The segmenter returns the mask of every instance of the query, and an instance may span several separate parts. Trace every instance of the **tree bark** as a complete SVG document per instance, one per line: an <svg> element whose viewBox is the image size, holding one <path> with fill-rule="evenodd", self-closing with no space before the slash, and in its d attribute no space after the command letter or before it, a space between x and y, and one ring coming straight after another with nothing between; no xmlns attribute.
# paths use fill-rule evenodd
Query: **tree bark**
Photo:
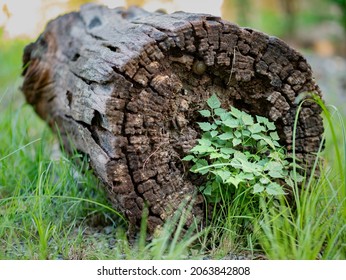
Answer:
<svg viewBox="0 0 346 280"><path fill-rule="evenodd" d="M243 28L215 16L180 12L169 14L147 12L139 8L115 9L90 4L82 7L80 11L64 15L50 22L36 42L27 46L24 53L24 80L22 89L28 101L42 118L55 130L59 130L65 149L70 151L74 148L89 156L91 167L104 184L114 207L124 213L132 226L138 226L145 206L149 209L148 224L150 232L164 222L186 197L194 194L201 179L188 173L189 167L181 160L195 144L201 133L196 122L200 119L198 111L206 107L206 101L213 93L217 94L225 109L232 105L251 114L264 116L275 122L282 143L292 153L293 124L298 103L305 92L322 95L313 78L310 66L302 55L279 39L248 28ZM314 154L319 148L323 126L319 107L311 102L305 102L298 121L296 147L296 152L309 169L315 158ZM197 194L193 214L199 216L203 214L203 199Z"/></svg>

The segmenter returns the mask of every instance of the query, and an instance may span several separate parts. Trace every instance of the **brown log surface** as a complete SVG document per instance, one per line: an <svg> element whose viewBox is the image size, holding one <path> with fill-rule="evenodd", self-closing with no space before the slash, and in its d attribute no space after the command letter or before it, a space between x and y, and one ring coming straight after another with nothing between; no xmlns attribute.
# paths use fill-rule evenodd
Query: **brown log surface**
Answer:
<svg viewBox="0 0 346 280"><path fill-rule="evenodd" d="M179 12L171 14L149 13L139 8L113 9L91 4L82 7L80 11L64 15L50 22L36 42L27 46L24 55L24 80L22 89L28 102L33 105L37 113L54 128L59 128L65 149L71 149L71 143L79 151L89 156L91 167L104 184L114 207L122 211L133 225L138 225L145 205L149 208L148 226L150 230L163 223L186 195L193 195L201 179L191 175L181 160L194 145L201 132L196 124L200 117L197 111L205 108L207 99L216 92L225 109L232 105L251 114L264 116L275 122L282 143L292 152L292 137L293 125L299 93L310 92L321 95L320 91L313 78L310 66L302 55L279 39L251 29L243 28L217 17L210 15ZM310 167L320 144L323 125L319 107L310 102L306 102L298 120L296 153ZM197 199L193 214L201 215L203 206L202 199Z"/></svg>

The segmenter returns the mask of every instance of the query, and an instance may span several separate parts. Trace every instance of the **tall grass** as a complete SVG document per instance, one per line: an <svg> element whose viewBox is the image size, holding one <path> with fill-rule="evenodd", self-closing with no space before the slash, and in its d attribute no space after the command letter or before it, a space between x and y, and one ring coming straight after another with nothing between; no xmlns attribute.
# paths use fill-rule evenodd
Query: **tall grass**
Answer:
<svg viewBox="0 0 346 280"><path fill-rule="evenodd" d="M310 177L306 179L301 187L295 186L293 202L289 203L283 199L270 207L261 199L262 214L257 225L259 232L259 242L270 259L346 259L346 217L345 212L346 208L345 183L345 144L344 123L336 110L332 114L319 98L314 98L313 102L319 104L324 113L327 129L326 134L328 143L324 153L320 150L317 154L314 170Z"/></svg>
<svg viewBox="0 0 346 280"><path fill-rule="evenodd" d="M59 254L64 258L76 258L67 251L77 245L74 235L83 229L78 226L87 221L89 213L98 212L105 216L115 216L110 211L90 202L85 201L86 197L90 200L105 204L106 200L104 195L98 188L98 184L90 172L85 172L84 176L76 177L75 173L79 172L69 159L63 157L57 160L50 159L51 152L49 147L53 142L53 137L44 127L41 121L37 119L29 106L24 105L14 108L10 105L4 108L2 106L0 127L2 144L0 148L0 207L1 211L0 220L0 254L4 258L22 258L36 259L57 258ZM67 199L74 196L75 200Z"/></svg>

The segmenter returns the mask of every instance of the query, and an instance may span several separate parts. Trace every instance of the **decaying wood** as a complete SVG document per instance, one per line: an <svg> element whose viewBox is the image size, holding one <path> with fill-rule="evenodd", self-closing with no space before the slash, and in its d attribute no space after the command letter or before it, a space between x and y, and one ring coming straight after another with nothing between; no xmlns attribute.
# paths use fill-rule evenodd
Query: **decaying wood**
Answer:
<svg viewBox="0 0 346 280"><path fill-rule="evenodd" d="M111 9L96 5L85 5L80 11L64 15L50 22L36 42L27 46L24 53L25 77L22 89L29 103L33 105L37 113L50 124L53 129L59 128L65 149L70 150L74 147L79 151L89 156L91 166L106 188L113 206L125 213L132 225L139 225L143 208L147 205L149 209L148 225L150 230L163 223L184 197L193 195L201 179L188 173L188 168L181 160L194 145L201 133L196 123L200 118L197 111L205 108L207 99L216 92L226 109L231 105L255 115L262 115L275 122L283 145L291 152L293 124L298 101L302 93L311 92L320 95L320 91L312 77L311 69L303 56L280 40L251 29L243 28L215 16L180 12L170 14L150 13L138 8L122 9ZM306 102L299 117L296 152L309 168L320 145L323 126L319 107L310 102ZM196 198L194 214L201 215L203 206L202 199Z"/></svg>

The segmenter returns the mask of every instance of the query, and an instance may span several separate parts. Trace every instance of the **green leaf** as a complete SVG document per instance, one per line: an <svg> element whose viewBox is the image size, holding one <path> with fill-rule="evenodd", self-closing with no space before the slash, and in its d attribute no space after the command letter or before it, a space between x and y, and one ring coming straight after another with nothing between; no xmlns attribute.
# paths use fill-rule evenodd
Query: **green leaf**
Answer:
<svg viewBox="0 0 346 280"><path fill-rule="evenodd" d="M297 176L294 176L294 172L292 170L290 173L290 177L298 183L304 182L302 181L306 178L305 177L301 175L300 175L297 171L295 175Z"/></svg>
<svg viewBox="0 0 346 280"><path fill-rule="evenodd" d="M264 177L260 179L260 182L265 185L269 184L270 182L270 180L268 178Z"/></svg>
<svg viewBox="0 0 346 280"><path fill-rule="evenodd" d="M270 130L276 130L276 127L274 123L272 122L268 122L266 125L269 131Z"/></svg>
<svg viewBox="0 0 346 280"><path fill-rule="evenodd" d="M267 126L268 130L276 130L275 124L274 123L269 121L267 118L259 116L256 116L256 118L257 122L261 124L265 124Z"/></svg>
<svg viewBox="0 0 346 280"><path fill-rule="evenodd" d="M231 119L233 117L227 112L226 112L222 114L221 113L220 118L223 122L227 120L227 119ZM215 111L218 110L217 108Z"/></svg>
<svg viewBox="0 0 346 280"><path fill-rule="evenodd" d="M191 149L191 152L199 154L207 153L211 153L216 151L215 148L208 146L196 145L198 146L196 146Z"/></svg>
<svg viewBox="0 0 346 280"><path fill-rule="evenodd" d="M243 153L239 151L235 151L234 156L234 158L238 160L242 160L247 161L247 156Z"/></svg>
<svg viewBox="0 0 346 280"><path fill-rule="evenodd" d="M209 171L208 162L204 159L200 159L191 167L190 171L195 173L199 173L203 175L207 174Z"/></svg>
<svg viewBox="0 0 346 280"><path fill-rule="evenodd" d="M279 141L280 139L277 132L275 131L276 132L272 132L269 134L271 139L275 141Z"/></svg>
<svg viewBox="0 0 346 280"><path fill-rule="evenodd" d="M234 147L240 144L241 144L242 140L237 138L234 138L232 141Z"/></svg>
<svg viewBox="0 0 346 280"><path fill-rule="evenodd" d="M261 134L255 134L251 135L251 139L252 137L253 139L258 141L259 140L263 140L263 135Z"/></svg>
<svg viewBox="0 0 346 280"><path fill-rule="evenodd" d="M237 177L244 180L250 181L254 179L254 174L252 173L245 173L241 172Z"/></svg>
<svg viewBox="0 0 346 280"><path fill-rule="evenodd" d="M223 122L224 125L231 128L238 128L240 125L238 120L233 118L229 118L224 121Z"/></svg>
<svg viewBox="0 0 346 280"><path fill-rule="evenodd" d="M211 142L212 143L209 139L201 138L203 139L199 139L198 142L200 146L207 146L205 147L211 146Z"/></svg>
<svg viewBox="0 0 346 280"><path fill-rule="evenodd" d="M221 103L216 95L217 94L213 94L207 101L208 106L212 109L220 108Z"/></svg>
<svg viewBox="0 0 346 280"><path fill-rule="evenodd" d="M222 108L217 108L214 110L214 114L220 117L224 115L224 114L228 114L226 110Z"/></svg>
<svg viewBox="0 0 346 280"><path fill-rule="evenodd" d="M280 145L277 141L273 141L274 146L276 147L280 147Z"/></svg>
<svg viewBox="0 0 346 280"><path fill-rule="evenodd" d="M261 116L256 116L256 119L258 123L267 125L269 122L270 121L266 118Z"/></svg>
<svg viewBox="0 0 346 280"><path fill-rule="evenodd" d="M273 178L284 178L285 176L282 171L272 170L268 172L268 176L272 177Z"/></svg>
<svg viewBox="0 0 346 280"><path fill-rule="evenodd" d="M282 171L283 167L281 163L274 161L269 161L267 165L265 166L265 170L268 171Z"/></svg>
<svg viewBox="0 0 346 280"><path fill-rule="evenodd" d="M210 136L213 138L218 135L218 131L214 130L212 131L210 131Z"/></svg>
<svg viewBox="0 0 346 280"><path fill-rule="evenodd" d="M275 151L271 152L268 156L268 158L270 158L274 161L280 161L284 158L284 154L281 153L283 152L278 151ZM287 163L288 165L288 162Z"/></svg>
<svg viewBox="0 0 346 280"><path fill-rule="evenodd" d="M273 142L270 137L269 137L265 135L262 136L262 140L263 140L273 149L275 149L275 146Z"/></svg>
<svg viewBox="0 0 346 280"><path fill-rule="evenodd" d="M237 118L235 119L241 119L243 112L234 107L231 106L231 114L235 117Z"/></svg>
<svg viewBox="0 0 346 280"><path fill-rule="evenodd" d="M230 155L219 153L211 153L210 155L210 159L215 159L220 158L229 159Z"/></svg>
<svg viewBox="0 0 346 280"><path fill-rule="evenodd" d="M259 193L263 192L265 188L264 187L263 185L257 183L257 184L254 185L253 189L253 193Z"/></svg>
<svg viewBox="0 0 346 280"><path fill-rule="evenodd" d="M242 120L244 124L249 126L254 124L254 121L251 115L244 113L242 115Z"/></svg>
<svg viewBox="0 0 346 280"><path fill-rule="evenodd" d="M203 194L206 196L211 196L212 194L212 186L213 185L209 184L203 188L202 189Z"/></svg>
<svg viewBox="0 0 346 280"><path fill-rule="evenodd" d="M214 122L217 126L221 125L222 123L222 121L220 120L215 119Z"/></svg>
<svg viewBox="0 0 346 280"><path fill-rule="evenodd" d="M220 151L222 153L228 155L234 154L235 151L237 151L231 148L221 148Z"/></svg>
<svg viewBox="0 0 346 280"><path fill-rule="evenodd" d="M226 140L233 139L234 137L232 132L226 132L224 133L219 135L218 138L221 140Z"/></svg>
<svg viewBox="0 0 346 280"><path fill-rule="evenodd" d="M272 183L267 186L266 187L266 192L271 195L284 195L285 193L282 187L277 183L274 182Z"/></svg>
<svg viewBox="0 0 346 280"><path fill-rule="evenodd" d="M224 183L230 178L231 174L229 171L225 170L219 170L215 171L212 171L212 173L221 178L223 183Z"/></svg>
<svg viewBox="0 0 346 280"><path fill-rule="evenodd" d="M259 133L263 131L265 131L265 127L264 127L257 123L254 124L248 127L248 130L252 133L254 134Z"/></svg>
<svg viewBox="0 0 346 280"><path fill-rule="evenodd" d="M192 155L188 155L186 156L181 160L186 161L190 161L196 158Z"/></svg>
<svg viewBox="0 0 346 280"><path fill-rule="evenodd" d="M209 131L215 129L217 126L215 124L211 124L207 122L198 122L198 124L203 131Z"/></svg>
<svg viewBox="0 0 346 280"><path fill-rule="evenodd" d="M212 146L214 146L216 148L220 148L224 146L226 144L221 142L221 141L214 141L212 142Z"/></svg>
<svg viewBox="0 0 346 280"><path fill-rule="evenodd" d="M294 187L294 183L291 177L287 177L286 179L285 177L285 183L286 181L287 185L293 188Z"/></svg>
<svg viewBox="0 0 346 280"><path fill-rule="evenodd" d="M239 178L230 176L225 183L231 184L237 188L238 188L238 186L242 181L243 183L243 180Z"/></svg>
<svg viewBox="0 0 346 280"><path fill-rule="evenodd" d="M251 135L250 131L246 130L243 130L242 134L244 135L242 136L249 137Z"/></svg>
<svg viewBox="0 0 346 280"><path fill-rule="evenodd" d="M255 172L260 170L259 166L257 164L249 162L249 161L242 160L241 163L242 161L242 169L244 172L251 173L255 173Z"/></svg>
<svg viewBox="0 0 346 280"><path fill-rule="evenodd" d="M234 132L234 134L237 138L241 138L242 134L239 130L238 130Z"/></svg>
<svg viewBox="0 0 346 280"><path fill-rule="evenodd" d="M202 116L206 117L210 117L211 116L211 112L208 110L200 110L199 112Z"/></svg>

